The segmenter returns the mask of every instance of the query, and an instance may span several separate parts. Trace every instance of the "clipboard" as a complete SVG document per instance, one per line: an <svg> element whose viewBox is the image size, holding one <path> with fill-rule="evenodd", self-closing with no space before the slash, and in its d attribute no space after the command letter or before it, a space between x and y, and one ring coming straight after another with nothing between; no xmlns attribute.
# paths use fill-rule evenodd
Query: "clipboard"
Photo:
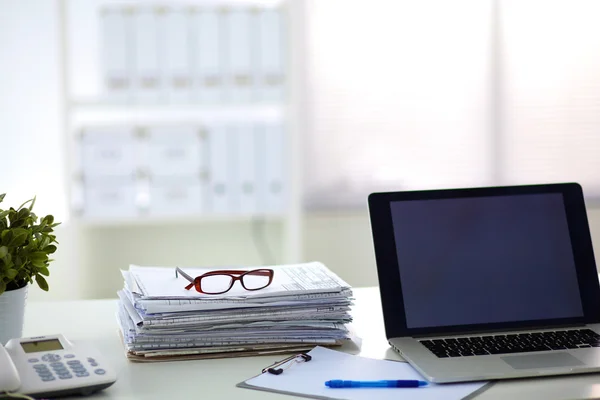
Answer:
<svg viewBox="0 0 600 400"><path fill-rule="evenodd" d="M379 388L337 389L325 387L324 381L335 379L356 380L405 379L424 379L409 364L395 361L370 359L318 346L309 352L295 355L264 368L260 374L237 384L236 387L323 400L371 400L375 397L379 400L395 399L436 400L442 398L447 400L470 399L490 387L489 382L476 382L437 384L431 383L423 388ZM279 374L271 373L268 369L283 369ZM302 359L302 354L309 356L310 360Z"/></svg>

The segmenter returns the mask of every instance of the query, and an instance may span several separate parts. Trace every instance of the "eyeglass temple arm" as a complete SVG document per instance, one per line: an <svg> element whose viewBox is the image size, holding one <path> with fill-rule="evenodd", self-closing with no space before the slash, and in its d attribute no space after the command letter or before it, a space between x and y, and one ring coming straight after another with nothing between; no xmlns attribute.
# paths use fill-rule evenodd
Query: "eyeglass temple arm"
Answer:
<svg viewBox="0 0 600 400"><path fill-rule="evenodd" d="M186 279L191 282L195 281L194 280L194 278L193 278L178 267L176 267L175 273L176 277L178 277L178 273L180 274Z"/></svg>

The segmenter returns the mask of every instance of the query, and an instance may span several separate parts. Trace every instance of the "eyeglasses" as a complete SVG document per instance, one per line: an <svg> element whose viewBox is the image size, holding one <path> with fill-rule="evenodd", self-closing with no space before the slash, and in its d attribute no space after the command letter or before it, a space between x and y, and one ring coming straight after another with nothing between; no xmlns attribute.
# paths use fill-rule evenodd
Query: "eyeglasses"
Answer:
<svg viewBox="0 0 600 400"><path fill-rule="evenodd" d="M190 290L193 286L199 293L210 294L220 294L228 292L233 286L235 281L239 281L245 290L253 291L265 288L271 284L274 274L273 269L258 269L246 271L244 270L223 270L211 271L193 278L178 267L176 267L175 273L177 278L179 273L191 283L184 288Z"/></svg>

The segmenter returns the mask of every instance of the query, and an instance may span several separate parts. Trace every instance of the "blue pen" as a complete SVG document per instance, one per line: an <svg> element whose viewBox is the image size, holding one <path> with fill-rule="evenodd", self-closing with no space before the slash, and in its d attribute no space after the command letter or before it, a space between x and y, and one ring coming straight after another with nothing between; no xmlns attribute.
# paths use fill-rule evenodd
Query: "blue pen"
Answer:
<svg viewBox="0 0 600 400"><path fill-rule="evenodd" d="M330 380L325 382L325 386L332 388L368 388L366 387L375 388L415 388L429 385L426 381L412 380L389 380L367 381L338 380Z"/></svg>

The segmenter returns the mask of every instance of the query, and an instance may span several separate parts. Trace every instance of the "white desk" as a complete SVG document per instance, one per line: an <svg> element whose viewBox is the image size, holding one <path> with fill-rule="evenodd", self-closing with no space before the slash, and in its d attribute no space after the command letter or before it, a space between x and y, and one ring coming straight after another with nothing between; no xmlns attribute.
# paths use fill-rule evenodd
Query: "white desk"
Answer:
<svg viewBox="0 0 600 400"><path fill-rule="evenodd" d="M59 333L74 341L88 341L94 344L108 359L117 372L118 380L113 386L95 394L90 398L143 399L189 398L220 399L289 399L293 397L245 389L236 388L235 384L259 373L262 368L284 357L270 356L142 364L127 361L119 338L115 314L117 306L117 300L89 300L68 302L30 302L26 307L24 336L32 336ZM477 400L506 399L549 399L600 398L600 373L556 378L541 378L499 382L478 396ZM401 359L389 347L385 337L378 290L374 288L355 288L356 305L353 311L355 331L363 338L360 355L375 358ZM352 346L341 348L351 352Z"/></svg>

